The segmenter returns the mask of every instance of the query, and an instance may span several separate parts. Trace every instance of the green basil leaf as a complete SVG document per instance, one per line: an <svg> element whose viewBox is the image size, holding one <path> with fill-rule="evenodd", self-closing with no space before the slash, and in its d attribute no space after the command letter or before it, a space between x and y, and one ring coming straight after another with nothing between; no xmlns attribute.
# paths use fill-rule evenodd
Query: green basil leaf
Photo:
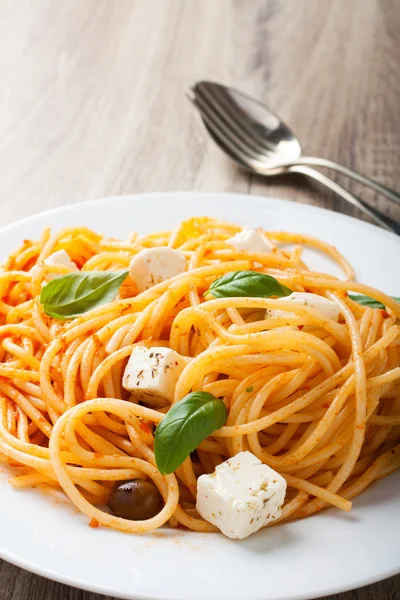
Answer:
<svg viewBox="0 0 400 600"><path fill-rule="evenodd" d="M121 285L126 278L129 270L121 271L88 272L72 273L62 276L57 277L44 286L41 292L40 301L43 305L45 313L50 316L62 320L74 318L90 310L115 299Z"/></svg>
<svg viewBox="0 0 400 600"><path fill-rule="evenodd" d="M217 298L232 297L272 297L270 296L282 297L290 295L293 291L281 284L273 277L268 275L252 271L235 271L237 272L228 273L214 281L207 292Z"/></svg>
<svg viewBox="0 0 400 600"><path fill-rule="evenodd" d="M154 446L155 458L158 469L163 474L169 474L176 470L182 463L197 447L199 443L225 424L227 419L227 412L224 402L208 392L192 392L171 407L165 417L158 426L155 435Z"/></svg>
<svg viewBox="0 0 400 600"><path fill-rule="evenodd" d="M360 305L367 306L373 308L379 308L384 309L385 305L382 303L368 296L362 295L348 294L348 297L352 300L360 304ZM400 297L392 297L393 300L400 303Z"/></svg>

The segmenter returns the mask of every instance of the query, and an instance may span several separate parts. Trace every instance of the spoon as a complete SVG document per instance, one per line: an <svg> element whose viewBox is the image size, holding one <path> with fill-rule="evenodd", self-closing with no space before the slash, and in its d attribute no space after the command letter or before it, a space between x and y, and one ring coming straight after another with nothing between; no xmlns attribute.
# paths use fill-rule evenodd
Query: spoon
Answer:
<svg viewBox="0 0 400 600"><path fill-rule="evenodd" d="M310 166L318 166L331 168L360 182L381 193L391 200L400 204L400 194L335 162L326 159L302 156L299 142L290 129L273 112L260 102L236 90L212 82L202 81L189 90L188 96L199 111L206 127L215 142L234 160L243 167L262 175L275 175L291 172L302 173L318 181L367 214L383 227L400 235L400 224L372 206L357 198L331 179Z"/></svg>

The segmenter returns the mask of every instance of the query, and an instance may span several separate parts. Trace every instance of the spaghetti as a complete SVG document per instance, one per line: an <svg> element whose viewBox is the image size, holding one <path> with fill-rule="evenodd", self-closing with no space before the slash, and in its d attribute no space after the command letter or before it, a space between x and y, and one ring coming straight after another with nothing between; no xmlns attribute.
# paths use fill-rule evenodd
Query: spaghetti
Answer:
<svg viewBox="0 0 400 600"><path fill-rule="evenodd" d="M272 248L270 254L237 250L226 241L242 228L209 218L194 218L182 223L176 230L139 237L133 234L127 242L106 238L83 227L65 229L54 235L46 228L39 241L27 241L8 257L0 272L0 453L18 472L9 482L15 487L44 486L62 488L74 505L95 523L128 532L151 531L167 523L199 531L216 531L214 526L200 518L195 509L197 476L212 472L219 463L246 449L284 476L289 488L279 522L307 516L332 505L349 511L352 498L376 480L400 467L400 328L396 321L400 314L400 305L382 292L355 282L352 268L334 247L308 236L281 232L264 232ZM203 441L175 472L164 476L156 469L153 448L155 426L160 423L169 407L156 410L135 401L122 387L122 374L133 348L137 345L168 347L191 359L176 384L175 403L192 390L207 391L223 399L228 410L227 424ZM39 300L43 282L51 275L64 275L68 268L44 262L53 253L64 249L82 272L128 269L131 260L140 250L165 245L182 251L188 262L188 270L139 294L129 276L120 289L117 299L66 322L47 316ZM271 298L232 297L215 299L205 294L213 280L229 272L251 270L271 275L293 291L322 295L339 305L341 316L339 322L324 318L312 308L292 304L290 317L265 318L268 309L287 310L287 302ZM116 483L133 479L153 480L163 499L163 509L151 519L133 521L117 517L102 509ZM325 253L343 269L345 280L309 270L301 259L304 245ZM385 310L361 306L346 294L350 291L371 296L385 305Z"/></svg>

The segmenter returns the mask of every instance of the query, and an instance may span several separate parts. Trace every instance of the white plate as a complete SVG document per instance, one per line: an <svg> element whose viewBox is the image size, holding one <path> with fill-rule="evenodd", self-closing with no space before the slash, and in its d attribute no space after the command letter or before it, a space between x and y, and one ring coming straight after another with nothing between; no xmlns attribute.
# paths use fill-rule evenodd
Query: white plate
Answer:
<svg viewBox="0 0 400 600"><path fill-rule="evenodd" d="M5 472L0 479L0 557L26 569L67 584L126 599L171 600L290 600L308 599L361 586L400 572L400 472L376 484L355 500L353 510L349 515L333 509L305 520L260 532L247 540L234 542L218 534L204 534L165 529L154 534L134 536L102 528L93 529L88 526L88 519L75 511L65 502L34 490L14 490L7 484ZM355 265L358 279L396 295L400 295L399 238L373 226L333 212L279 200L240 195L169 193L113 198L66 207L38 215L11 225L0 231L1 259L25 238L36 238L47 224L56 229L70 225L85 225L110 235L124 237L132 230L147 232L174 227L183 218L196 215L220 217L245 225L309 233L335 244ZM318 256L310 256L313 267L334 272L332 265Z"/></svg>

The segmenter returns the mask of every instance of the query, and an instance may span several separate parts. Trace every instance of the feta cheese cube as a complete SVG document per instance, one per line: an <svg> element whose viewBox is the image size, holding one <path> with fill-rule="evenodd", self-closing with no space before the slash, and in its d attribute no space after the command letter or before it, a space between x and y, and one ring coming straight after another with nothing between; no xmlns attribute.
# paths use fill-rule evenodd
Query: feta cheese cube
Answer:
<svg viewBox="0 0 400 600"><path fill-rule="evenodd" d="M281 514L281 508L285 497L287 484L285 479L275 471L263 463L249 451L240 453L217 466L213 474L199 476L197 483L197 510L204 519L218 527L226 537L234 539L243 539L278 518Z"/></svg>
<svg viewBox="0 0 400 600"><path fill-rule="evenodd" d="M180 251L167 247L157 247L143 250L133 257L130 264L130 276L140 293L161 282L173 277L186 271L187 263L184 255Z"/></svg>
<svg viewBox="0 0 400 600"><path fill-rule="evenodd" d="M49 266L53 266L57 267L59 266L68 268L70 272L75 272L79 271L78 267L71 259L68 253L64 250L60 250L53 253L47 258L43 262L44 265ZM66 274L63 269L63 273L48 272L45 276L45 281L49 281L53 280L57 276ZM39 265L35 265L30 271L32 277L39 269Z"/></svg>
<svg viewBox="0 0 400 600"><path fill-rule="evenodd" d="M122 384L125 389L131 392L138 400L142 400L149 405L155 407L159 407L164 406L172 401L174 397L175 387L179 377L189 361L173 350L165 347L154 347L148 348L144 346L135 346L133 349L124 372Z"/></svg>
<svg viewBox="0 0 400 600"><path fill-rule="evenodd" d="M263 234L261 229L243 229L242 231L237 233L231 238L227 240L227 243L235 247L236 249L256 253L272 253L272 246Z"/></svg>
<svg viewBox="0 0 400 600"><path fill-rule="evenodd" d="M294 292L290 295L279 299L279 301L292 302L302 306L306 306L315 309L325 317L332 320L338 321L340 311L340 307L333 301L313 293L298 292ZM282 318L295 316L293 312L274 309L267 309L266 313L266 317L275 318Z"/></svg>

